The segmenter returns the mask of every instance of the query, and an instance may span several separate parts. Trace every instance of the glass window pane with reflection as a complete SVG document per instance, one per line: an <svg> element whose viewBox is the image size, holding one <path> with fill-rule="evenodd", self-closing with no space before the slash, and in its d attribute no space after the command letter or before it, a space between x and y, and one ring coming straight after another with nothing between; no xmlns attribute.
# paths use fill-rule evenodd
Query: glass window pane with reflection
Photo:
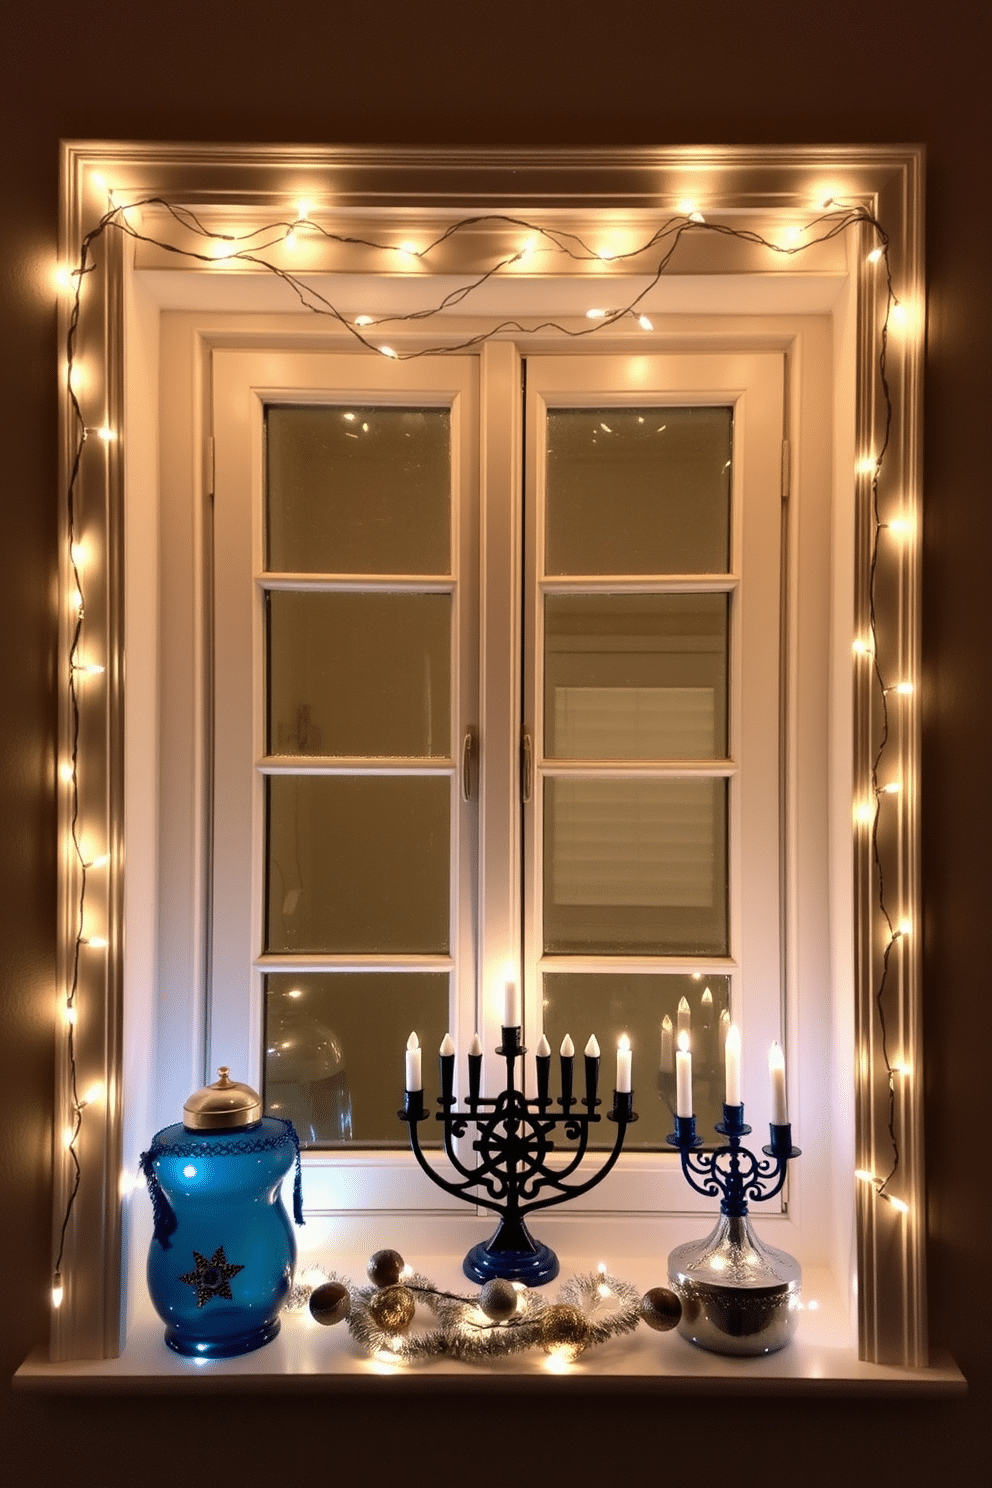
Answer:
<svg viewBox="0 0 992 1488"><path fill-rule="evenodd" d="M725 758L727 753L727 674L729 597L722 593L685 594L550 594L545 599L545 755L562 759L675 760Z"/></svg>
<svg viewBox="0 0 992 1488"><path fill-rule="evenodd" d="M270 405L266 410L265 437L267 505L265 568L273 572L320 572L332 574L446 574L450 572L450 411L446 408L422 408Z"/></svg>
<svg viewBox="0 0 992 1488"><path fill-rule="evenodd" d="M728 881L725 778L549 778L545 783L544 820L544 949L547 954L590 954L725 955L728 948Z"/></svg>
<svg viewBox="0 0 992 1488"><path fill-rule="evenodd" d="M721 1118L724 1093L724 1045L729 1019L729 978L725 976L615 973L546 973L543 978L544 1030L555 1052L567 1032L579 1049L593 1032L601 1045L605 1071L610 1071L619 1035L626 1034L631 1040L634 1106L639 1118L625 1138L625 1150L669 1150L665 1139L674 1129L675 1068L674 1055L679 1030L688 1030L693 1058L693 1102L700 1132L708 1131ZM594 1145L610 1147L611 1135L604 1132Z"/></svg>
<svg viewBox="0 0 992 1488"><path fill-rule="evenodd" d="M275 754L351 757L447 757L451 755L450 717L451 596L447 594L274 591L267 596L268 752Z"/></svg>
<svg viewBox="0 0 992 1488"><path fill-rule="evenodd" d="M732 407L691 407L589 408L550 409L547 414L546 571L548 575L699 574L728 572L733 414Z"/></svg>
<svg viewBox="0 0 992 1488"><path fill-rule="evenodd" d="M449 943L450 782L447 776L274 776L267 778L266 805L267 877L266 951L374 954L448 953Z"/></svg>
<svg viewBox="0 0 992 1488"><path fill-rule="evenodd" d="M269 974L265 979L265 1047L264 1096L266 1113L292 1120L304 1148L345 1146L407 1148L407 1129L397 1117L404 1080L403 1053L409 1033L416 1029L424 1049L438 1048L448 1026L448 975L434 972L303 972ZM424 1145L438 1145L428 1130Z"/></svg>

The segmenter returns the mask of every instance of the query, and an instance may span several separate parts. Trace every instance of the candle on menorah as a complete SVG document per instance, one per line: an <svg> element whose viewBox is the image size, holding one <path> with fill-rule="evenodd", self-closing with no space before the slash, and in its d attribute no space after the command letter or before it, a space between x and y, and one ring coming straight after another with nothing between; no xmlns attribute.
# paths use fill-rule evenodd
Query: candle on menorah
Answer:
<svg viewBox="0 0 992 1488"><path fill-rule="evenodd" d="M430 1166L419 1142L418 1124L431 1118L424 1104L419 1059L410 1062L414 1048L419 1057L419 1042L412 1033L407 1054L407 1085L401 1119L408 1123L413 1154L428 1177L446 1192L499 1214L499 1224L490 1239L471 1248L462 1264L466 1275L479 1283L498 1277L532 1286L551 1281L559 1272L558 1258L550 1247L533 1239L525 1223L525 1216L588 1192L608 1174L618 1159L628 1126L634 1121L630 1044L625 1035L618 1045L616 1086L608 1119L617 1125L613 1145L594 1173L586 1177L577 1176L588 1151L592 1130L600 1122L598 1090L600 1050L594 1035L585 1047L585 1094L580 1100L574 1096L574 1044L566 1034L559 1055L560 1095L555 1103L550 1094L551 1049L543 1035L535 1055L536 1095L528 1098L521 1090L524 1054L519 1023L503 1026L499 1053L506 1065L504 1089L493 1097L481 1095L482 1046L476 1034L468 1055L468 1096L463 1110L456 1109L454 1089L455 1046L447 1034L439 1053L441 1092L435 1117L443 1125L444 1150L458 1177L448 1180ZM520 1017L519 996L507 983L503 1015ZM474 1166L455 1144L471 1130ZM563 1153L566 1159L558 1166L548 1159Z"/></svg>
<svg viewBox="0 0 992 1488"><path fill-rule="evenodd" d="M784 1058L777 1042L768 1056L773 1099L769 1144L763 1147L764 1161L741 1144L751 1129L744 1121L744 1105L741 1095L741 1042L738 1028L730 1024L725 1043L726 1094L722 1119L714 1129L726 1140L721 1146L704 1146L697 1134L692 1099L691 1064L687 1037L675 1060L681 1060L674 1131L666 1140L679 1150L684 1177L698 1194L721 1198L719 1222L708 1237L676 1247L669 1256L669 1283L684 1305L678 1329L695 1344L713 1351L742 1355L769 1353L787 1344L798 1326L801 1267L793 1257L761 1242L750 1225L748 1202L770 1200L783 1189L789 1160L801 1154L793 1145L786 1107Z"/></svg>

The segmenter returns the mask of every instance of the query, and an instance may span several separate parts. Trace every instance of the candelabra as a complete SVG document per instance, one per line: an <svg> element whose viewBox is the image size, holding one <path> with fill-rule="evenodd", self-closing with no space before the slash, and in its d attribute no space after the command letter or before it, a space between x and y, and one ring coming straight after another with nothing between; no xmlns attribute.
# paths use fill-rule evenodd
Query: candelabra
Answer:
<svg viewBox="0 0 992 1488"><path fill-rule="evenodd" d="M442 1123L445 1153L459 1177L450 1181L430 1166L419 1143L418 1124L430 1118L420 1089L407 1089L400 1119L408 1122L412 1152L423 1170L442 1190L500 1214L499 1225L489 1240L470 1248L462 1266L467 1277L482 1283L496 1276L533 1286L551 1281L559 1272L558 1258L550 1247L533 1239L523 1217L588 1192L610 1172L619 1157L628 1125L636 1120L630 1091L615 1091L608 1119L617 1125L612 1147L598 1171L582 1181L570 1182L585 1159L593 1127L602 1120L598 1112L599 1050L593 1039L585 1052L585 1095L581 1100L573 1096L574 1055L562 1051L560 1058L561 1093L556 1102L549 1096L551 1052L536 1054L536 1096L526 1097L516 1083L516 1066L526 1053L519 1027L503 1027L499 1054L506 1063L505 1087L495 1098L480 1095L482 1050L468 1054L468 1094L464 1109L458 1110L453 1092L455 1053L440 1052L441 1094L435 1119ZM474 1167L465 1162L454 1144L473 1127L475 1134L470 1147L478 1156ZM554 1139L559 1133L574 1146L561 1166L553 1166L548 1158L560 1148ZM554 1103L561 1107L560 1113L552 1113Z"/></svg>
<svg viewBox="0 0 992 1488"><path fill-rule="evenodd" d="M801 1269L796 1259L759 1241L749 1221L749 1201L766 1201L779 1193L785 1181L789 1161L801 1153L792 1143L791 1123L770 1124L770 1143L762 1148L764 1161L741 1144L752 1129L744 1122L744 1105L723 1105L723 1119L714 1129L727 1140L721 1146L707 1147L696 1133L695 1116L675 1116L675 1130L666 1140L679 1151L684 1175L692 1188L703 1196L721 1196L720 1219L708 1237L676 1247L669 1256L669 1280L684 1306L678 1329L697 1345L722 1353L755 1354L771 1352L787 1343L796 1330L800 1303Z"/></svg>

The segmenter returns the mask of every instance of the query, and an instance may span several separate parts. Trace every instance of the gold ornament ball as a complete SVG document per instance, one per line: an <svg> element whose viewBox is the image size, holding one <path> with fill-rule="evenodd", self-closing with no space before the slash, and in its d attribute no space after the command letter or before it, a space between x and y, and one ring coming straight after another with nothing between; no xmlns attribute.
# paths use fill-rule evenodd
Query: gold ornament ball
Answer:
<svg viewBox="0 0 992 1488"><path fill-rule="evenodd" d="M579 1308L567 1303L559 1303L549 1307L540 1317L540 1339L542 1347L547 1354L562 1352L574 1358L583 1352L590 1340L590 1329L586 1318Z"/></svg>
<svg viewBox="0 0 992 1488"><path fill-rule="evenodd" d="M680 1300L674 1292L666 1288L656 1287L648 1291L641 1299L641 1317L654 1330L665 1332L677 1326L682 1314L682 1308Z"/></svg>
<svg viewBox="0 0 992 1488"><path fill-rule="evenodd" d="M349 1315L351 1303L348 1288L341 1283L327 1282L315 1288L309 1299L309 1309L316 1321L325 1326L332 1326Z"/></svg>
<svg viewBox="0 0 992 1488"><path fill-rule="evenodd" d="M367 1267L367 1275L374 1284L380 1287L394 1286L399 1280L405 1264L403 1257L394 1249L381 1249L372 1254Z"/></svg>
<svg viewBox="0 0 992 1488"><path fill-rule="evenodd" d="M479 1305L487 1317L496 1322L504 1321L517 1312L518 1295L511 1282L501 1278L495 1278L484 1284L479 1297Z"/></svg>
<svg viewBox="0 0 992 1488"><path fill-rule="evenodd" d="M408 1328L414 1317L416 1305L414 1295L405 1287L394 1285L385 1287L372 1297L369 1303L369 1314L375 1324L384 1331L395 1334L401 1334Z"/></svg>

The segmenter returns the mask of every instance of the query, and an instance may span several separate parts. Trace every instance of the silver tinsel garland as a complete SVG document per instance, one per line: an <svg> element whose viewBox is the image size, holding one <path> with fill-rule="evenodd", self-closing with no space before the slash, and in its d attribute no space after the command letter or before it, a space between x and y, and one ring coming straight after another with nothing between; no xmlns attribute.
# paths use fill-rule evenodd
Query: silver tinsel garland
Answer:
<svg viewBox="0 0 992 1488"><path fill-rule="evenodd" d="M634 1330L642 1319L642 1297L635 1285L601 1271L574 1276L564 1283L554 1304L533 1289L515 1285L517 1304L514 1314L498 1321L486 1313L480 1296L470 1297L441 1290L426 1276L405 1267L395 1288L359 1286L335 1274L326 1278L347 1287L351 1302L346 1321L351 1335L369 1356L405 1364L445 1356L467 1362L488 1362L536 1347L575 1354ZM383 1293L401 1289L427 1308L439 1325L423 1331L408 1332L405 1325L392 1330L380 1315L389 1308ZM314 1288L301 1282L294 1286L288 1306L291 1311L305 1307ZM575 1327L581 1335L581 1341L568 1348ZM404 1316L404 1299L398 1298L397 1316Z"/></svg>

